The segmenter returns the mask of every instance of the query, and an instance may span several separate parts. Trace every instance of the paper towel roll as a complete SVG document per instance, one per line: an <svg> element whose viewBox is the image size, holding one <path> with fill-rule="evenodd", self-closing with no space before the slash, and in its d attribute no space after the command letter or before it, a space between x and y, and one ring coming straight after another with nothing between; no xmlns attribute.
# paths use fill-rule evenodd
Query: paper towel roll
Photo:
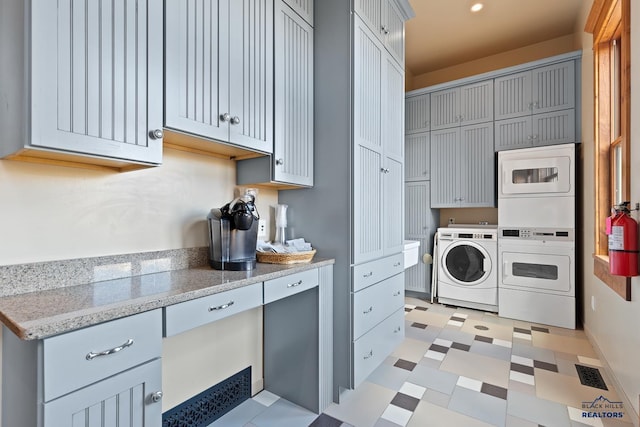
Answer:
<svg viewBox="0 0 640 427"><path fill-rule="evenodd" d="M423 263L426 264L431 264L433 263L433 259L431 255L427 253L425 253L422 258Z"/></svg>

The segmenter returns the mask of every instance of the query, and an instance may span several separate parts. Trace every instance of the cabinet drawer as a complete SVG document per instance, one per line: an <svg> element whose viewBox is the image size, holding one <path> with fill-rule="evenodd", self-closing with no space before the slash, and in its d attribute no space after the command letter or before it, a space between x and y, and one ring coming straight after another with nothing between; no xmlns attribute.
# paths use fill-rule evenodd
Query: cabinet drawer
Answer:
<svg viewBox="0 0 640 427"><path fill-rule="evenodd" d="M398 309L404 306L404 272L353 294L353 338L357 339L381 321Z"/></svg>
<svg viewBox="0 0 640 427"><path fill-rule="evenodd" d="M391 256L362 264L353 267L353 292L355 292L399 273L403 271L403 255L401 252Z"/></svg>
<svg viewBox="0 0 640 427"><path fill-rule="evenodd" d="M169 337L185 331L262 305L262 283L256 283L251 285L192 300L165 307L164 324L164 336Z"/></svg>
<svg viewBox="0 0 640 427"><path fill-rule="evenodd" d="M62 395L150 360L161 356L162 346L162 311L159 309L112 321L45 339L43 341L44 397L45 402Z"/></svg>
<svg viewBox="0 0 640 427"><path fill-rule="evenodd" d="M312 288L318 286L318 269L313 269L290 275L276 279L270 280L264 282L264 303L266 304Z"/></svg>
<svg viewBox="0 0 640 427"><path fill-rule="evenodd" d="M369 375L373 371L382 363L404 339L404 307L396 311L373 329L353 343L353 356L354 388L361 384Z"/></svg>

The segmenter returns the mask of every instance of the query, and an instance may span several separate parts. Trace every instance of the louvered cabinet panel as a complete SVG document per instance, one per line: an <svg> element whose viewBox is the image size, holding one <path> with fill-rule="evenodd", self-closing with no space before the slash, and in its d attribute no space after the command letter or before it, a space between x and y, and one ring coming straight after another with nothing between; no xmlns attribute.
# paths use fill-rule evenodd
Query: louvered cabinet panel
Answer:
<svg viewBox="0 0 640 427"><path fill-rule="evenodd" d="M430 93L405 98L405 134L410 134L424 132L430 130Z"/></svg>
<svg viewBox="0 0 640 427"><path fill-rule="evenodd" d="M405 181L411 181L430 180L430 132L424 132L422 133L413 134L405 136Z"/></svg>
<svg viewBox="0 0 640 427"><path fill-rule="evenodd" d="M425 254L431 254L432 237L406 236L410 240L416 240L420 242L418 258L418 263L405 270L405 290L408 291L418 292L424 294L430 294L431 286L431 268L432 264L426 264L422 261Z"/></svg>
<svg viewBox="0 0 640 427"><path fill-rule="evenodd" d="M496 78L494 82L495 104L495 119L499 120L523 116L531 114L532 104L532 92L531 71L527 71Z"/></svg>
<svg viewBox="0 0 640 427"><path fill-rule="evenodd" d="M576 142L575 133L575 109L571 109L542 114L536 114L531 117L532 122L533 146L553 145L557 144L572 143Z"/></svg>
<svg viewBox="0 0 640 427"><path fill-rule="evenodd" d="M533 136L531 115L496 121L494 125L495 139L495 151L509 150L514 149L531 147L533 143Z"/></svg>
<svg viewBox="0 0 640 427"><path fill-rule="evenodd" d="M229 107L230 120L229 133L229 141L247 148L268 153L272 152L273 146L273 0L229 0L229 84L230 88Z"/></svg>
<svg viewBox="0 0 640 427"><path fill-rule="evenodd" d="M313 26L313 18L314 0L283 0L289 6L303 19L310 25Z"/></svg>
<svg viewBox="0 0 640 427"><path fill-rule="evenodd" d="M280 1L276 1L275 22L275 120L274 163L273 168L275 181L313 186L313 30L309 24Z"/></svg>
<svg viewBox="0 0 640 427"><path fill-rule="evenodd" d="M383 149L386 156L391 157L402 162L404 158L404 109L405 105L404 98L404 72L392 57L385 52L383 56L384 69L383 70L383 77L381 81L382 91L382 98L381 109L383 140Z"/></svg>
<svg viewBox="0 0 640 427"><path fill-rule="evenodd" d="M152 394L161 390L161 361L157 359L94 384L44 404L44 427L57 427L61 426L78 427L110 426L133 427L158 426L162 424L162 404L158 401L153 401Z"/></svg>
<svg viewBox="0 0 640 427"><path fill-rule="evenodd" d="M380 28L382 20L382 10L380 4L382 0L354 0L354 10L362 20L371 30L377 34Z"/></svg>
<svg viewBox="0 0 640 427"><path fill-rule="evenodd" d="M453 207L457 207L459 203L460 174L459 171L460 160L459 149L460 128L452 128L450 129L440 130L431 132L431 206L434 208Z"/></svg>
<svg viewBox="0 0 640 427"><path fill-rule="evenodd" d="M460 122L460 89L457 87L453 88L431 93L430 102L431 102L430 111L431 130L437 130L459 126Z"/></svg>
<svg viewBox="0 0 640 427"><path fill-rule="evenodd" d="M430 181L420 181L405 184L405 234L409 239L409 236L417 237L424 237L433 232L432 228L436 225L431 223L432 219L430 197Z"/></svg>
<svg viewBox="0 0 640 427"><path fill-rule="evenodd" d="M161 163L162 142L149 134L154 130L162 131L162 54L163 8L161 0L146 0L89 2L66 0L57 1L33 0L30 7L31 17L31 105L31 145L100 156L154 163Z"/></svg>
<svg viewBox="0 0 640 427"><path fill-rule="evenodd" d="M401 212L404 203L403 166L402 161L387 157L383 174L382 218L384 242L384 254L387 255L402 252L403 248L404 234L404 217Z"/></svg>
<svg viewBox="0 0 640 427"><path fill-rule="evenodd" d="M227 63L229 45L226 35L228 31L228 3L224 1L210 0L166 0L165 5L167 15L165 44L167 60L165 62L165 91L166 95L165 126L214 139L228 140L229 125L221 120L221 114L229 112L229 78L228 67L218 65Z"/></svg>
<svg viewBox="0 0 640 427"><path fill-rule="evenodd" d="M354 249L354 264L380 257L383 253L382 213L383 207L383 160L381 154L364 146L356 145L354 163L354 216L353 221L354 237L353 241Z"/></svg>
<svg viewBox="0 0 640 427"><path fill-rule="evenodd" d="M492 121L494 116L494 97L493 80L489 80L460 87L460 125L468 125Z"/></svg>
<svg viewBox="0 0 640 427"><path fill-rule="evenodd" d="M383 49L380 43L366 26L359 20L355 18L354 39L354 74L359 77L354 80L354 138L356 144L366 145L381 150L382 146L382 125L381 121L382 83L381 77Z"/></svg>
<svg viewBox="0 0 640 427"><path fill-rule="evenodd" d="M543 113L565 109L575 108L575 69L574 60L561 63L542 67L532 70L532 91L533 113Z"/></svg>
<svg viewBox="0 0 640 427"><path fill-rule="evenodd" d="M381 17L380 30L383 42L391 54L404 70L405 56L404 29L404 21L396 6L394 1L386 0L381 0Z"/></svg>
<svg viewBox="0 0 640 427"><path fill-rule="evenodd" d="M493 123L461 127L460 146L460 154L457 164L459 165L458 172L460 176L460 207L495 207L495 157L493 145Z"/></svg>

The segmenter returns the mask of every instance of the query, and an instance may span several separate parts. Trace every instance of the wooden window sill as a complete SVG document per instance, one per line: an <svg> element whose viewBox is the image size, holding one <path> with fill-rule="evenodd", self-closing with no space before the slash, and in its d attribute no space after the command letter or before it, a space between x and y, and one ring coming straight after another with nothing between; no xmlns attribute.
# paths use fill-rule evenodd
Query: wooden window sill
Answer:
<svg viewBox="0 0 640 427"><path fill-rule="evenodd" d="M628 277L611 275L609 267L609 256L593 254L594 262L594 275L602 281L625 300L627 301L631 301L631 278Z"/></svg>

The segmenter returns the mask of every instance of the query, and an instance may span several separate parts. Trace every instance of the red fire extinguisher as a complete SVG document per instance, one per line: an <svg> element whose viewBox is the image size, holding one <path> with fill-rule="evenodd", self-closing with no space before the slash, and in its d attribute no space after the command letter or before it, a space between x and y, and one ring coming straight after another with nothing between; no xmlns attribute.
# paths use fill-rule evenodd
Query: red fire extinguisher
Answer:
<svg viewBox="0 0 640 427"><path fill-rule="evenodd" d="M610 273L614 275L629 277L638 276L638 227L637 223L630 215L630 202L626 201L615 207L615 211L607 222L611 222L607 226Z"/></svg>

